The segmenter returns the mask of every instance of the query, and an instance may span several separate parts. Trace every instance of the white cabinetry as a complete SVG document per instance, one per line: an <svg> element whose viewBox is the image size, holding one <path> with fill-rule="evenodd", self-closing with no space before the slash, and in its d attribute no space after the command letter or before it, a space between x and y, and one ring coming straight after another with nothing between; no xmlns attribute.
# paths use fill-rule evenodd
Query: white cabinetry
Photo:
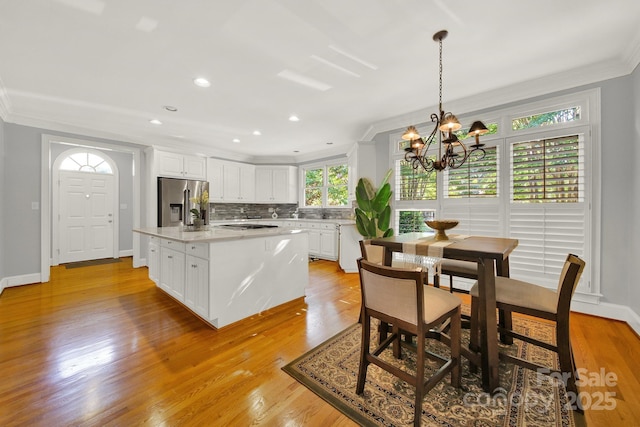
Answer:
<svg viewBox="0 0 640 427"><path fill-rule="evenodd" d="M185 305L197 314L207 319L209 314L209 273L208 244L202 243L186 244L186 263L185 267L186 271L184 301Z"/></svg>
<svg viewBox="0 0 640 427"><path fill-rule="evenodd" d="M180 301L184 301L185 281L185 261L184 244L170 240L162 239L160 246L160 259L161 263L160 274L160 287L174 297Z"/></svg>
<svg viewBox="0 0 640 427"><path fill-rule="evenodd" d="M149 278L159 286L159 282L160 272L159 270L160 266L160 249L159 245L158 238L152 236L149 237L148 250L148 262Z"/></svg>
<svg viewBox="0 0 640 427"><path fill-rule="evenodd" d="M159 176L174 177L206 180L206 158L192 155L187 155L168 152L156 151L157 163L157 171Z"/></svg>
<svg viewBox="0 0 640 427"><path fill-rule="evenodd" d="M297 167L291 166L256 166L255 173L255 201L262 203L297 203Z"/></svg>
<svg viewBox="0 0 640 427"><path fill-rule="evenodd" d="M224 177L224 161L215 159L207 159L207 180L209 183L209 198L210 202L220 202L224 201L224 189L223 185Z"/></svg>
<svg viewBox="0 0 640 427"><path fill-rule="evenodd" d="M258 314L284 303L304 297L304 290L308 283L308 235L304 233L291 233L287 231L276 235L263 235L247 234L230 240L226 237L202 241L180 242L172 239L171 233L161 229L150 234L157 238L155 245L160 247L160 270L159 287L209 324L217 328L225 326L244 318Z"/></svg>
<svg viewBox="0 0 640 427"><path fill-rule="evenodd" d="M158 262L159 266L158 278L154 281L166 292L196 313L206 319L209 313L209 266L208 251L209 245L205 243L193 243L187 244L167 239L160 239ZM152 237L151 242L156 239L155 243L150 244L150 266L149 271L150 279L152 273L151 262L153 264L151 252L152 246L158 249L157 238Z"/></svg>
<svg viewBox="0 0 640 427"><path fill-rule="evenodd" d="M243 203L253 202L255 199L255 166L250 164L212 159L209 159L207 169L210 186L210 200L214 200L220 202Z"/></svg>
<svg viewBox="0 0 640 427"><path fill-rule="evenodd" d="M335 225L331 224L323 224L320 233L320 256L326 259L337 260L338 258L338 234ZM332 228L324 227L324 226L329 226Z"/></svg>
<svg viewBox="0 0 640 427"><path fill-rule="evenodd" d="M328 223L302 222L300 224L300 228L305 229L309 236L309 255L314 257L331 260L338 260L338 233L335 223Z"/></svg>

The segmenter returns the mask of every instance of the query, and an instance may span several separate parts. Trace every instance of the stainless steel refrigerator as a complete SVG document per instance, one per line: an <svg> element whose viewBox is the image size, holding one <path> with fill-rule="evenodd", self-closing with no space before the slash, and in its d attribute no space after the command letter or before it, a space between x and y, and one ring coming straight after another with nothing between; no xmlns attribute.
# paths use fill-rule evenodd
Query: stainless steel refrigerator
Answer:
<svg viewBox="0 0 640 427"><path fill-rule="evenodd" d="M194 217L190 211L195 208L200 211L206 225L209 221L209 208L208 203L198 203L194 204L193 199L202 200L203 195L208 195L209 187L209 183L205 181L158 177L157 181L158 201L158 226L162 227L192 225Z"/></svg>

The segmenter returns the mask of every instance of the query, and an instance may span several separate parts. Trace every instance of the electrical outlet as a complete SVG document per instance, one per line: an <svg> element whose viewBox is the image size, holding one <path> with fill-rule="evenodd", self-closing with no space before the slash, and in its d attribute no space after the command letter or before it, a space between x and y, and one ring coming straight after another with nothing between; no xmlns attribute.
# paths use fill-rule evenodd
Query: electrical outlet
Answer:
<svg viewBox="0 0 640 427"><path fill-rule="evenodd" d="M270 213L274 212L274 208L270 207L269 209L268 207L268 212Z"/></svg>
<svg viewBox="0 0 640 427"><path fill-rule="evenodd" d="M241 207L240 209L240 213L244 213L245 211L244 207Z"/></svg>

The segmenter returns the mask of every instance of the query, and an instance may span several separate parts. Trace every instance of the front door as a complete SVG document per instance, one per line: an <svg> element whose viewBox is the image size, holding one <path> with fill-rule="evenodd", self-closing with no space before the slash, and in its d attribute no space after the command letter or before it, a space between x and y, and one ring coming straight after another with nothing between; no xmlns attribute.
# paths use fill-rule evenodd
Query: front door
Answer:
<svg viewBox="0 0 640 427"><path fill-rule="evenodd" d="M59 235L60 263L64 263L103 258L113 257L113 228L114 224L113 199L115 177L112 175L82 172L59 171Z"/></svg>

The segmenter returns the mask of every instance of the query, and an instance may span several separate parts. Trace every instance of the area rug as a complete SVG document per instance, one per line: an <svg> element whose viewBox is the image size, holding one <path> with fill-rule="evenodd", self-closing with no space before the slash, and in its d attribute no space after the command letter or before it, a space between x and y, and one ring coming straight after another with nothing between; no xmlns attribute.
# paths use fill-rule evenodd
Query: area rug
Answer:
<svg viewBox="0 0 640 427"><path fill-rule="evenodd" d="M90 266L101 265L106 264L117 263L121 262L121 258L105 258L103 259L90 260L84 261L74 262L63 264L67 270L68 269Z"/></svg>
<svg viewBox="0 0 640 427"><path fill-rule="evenodd" d="M470 373L468 361L463 358L462 388L458 389L451 387L449 375L427 394L423 403L422 426L451 426L478 427L499 426L520 427L543 426L575 426L573 413L569 407L564 385L560 380L512 364L500 363L500 380L501 388L498 393L492 396L482 390L480 374ZM355 394L359 360L361 333L361 324L355 324L285 366L283 370L358 424L368 426L408 426L413 424L414 404L415 393L413 387L373 365L369 365L364 395ZM558 367L557 358L554 353L517 340L510 346L501 345L500 350L548 366ZM540 338L551 338L555 335L553 325L521 318L513 318L515 330ZM404 349L402 360L395 359L388 348L383 354L386 360L415 373L415 352ZM448 357L448 348L436 340L427 340L428 350ZM372 328L372 347L377 341L377 328ZM468 330L463 330L463 345L468 345ZM427 374L433 370L435 366L427 366Z"/></svg>

